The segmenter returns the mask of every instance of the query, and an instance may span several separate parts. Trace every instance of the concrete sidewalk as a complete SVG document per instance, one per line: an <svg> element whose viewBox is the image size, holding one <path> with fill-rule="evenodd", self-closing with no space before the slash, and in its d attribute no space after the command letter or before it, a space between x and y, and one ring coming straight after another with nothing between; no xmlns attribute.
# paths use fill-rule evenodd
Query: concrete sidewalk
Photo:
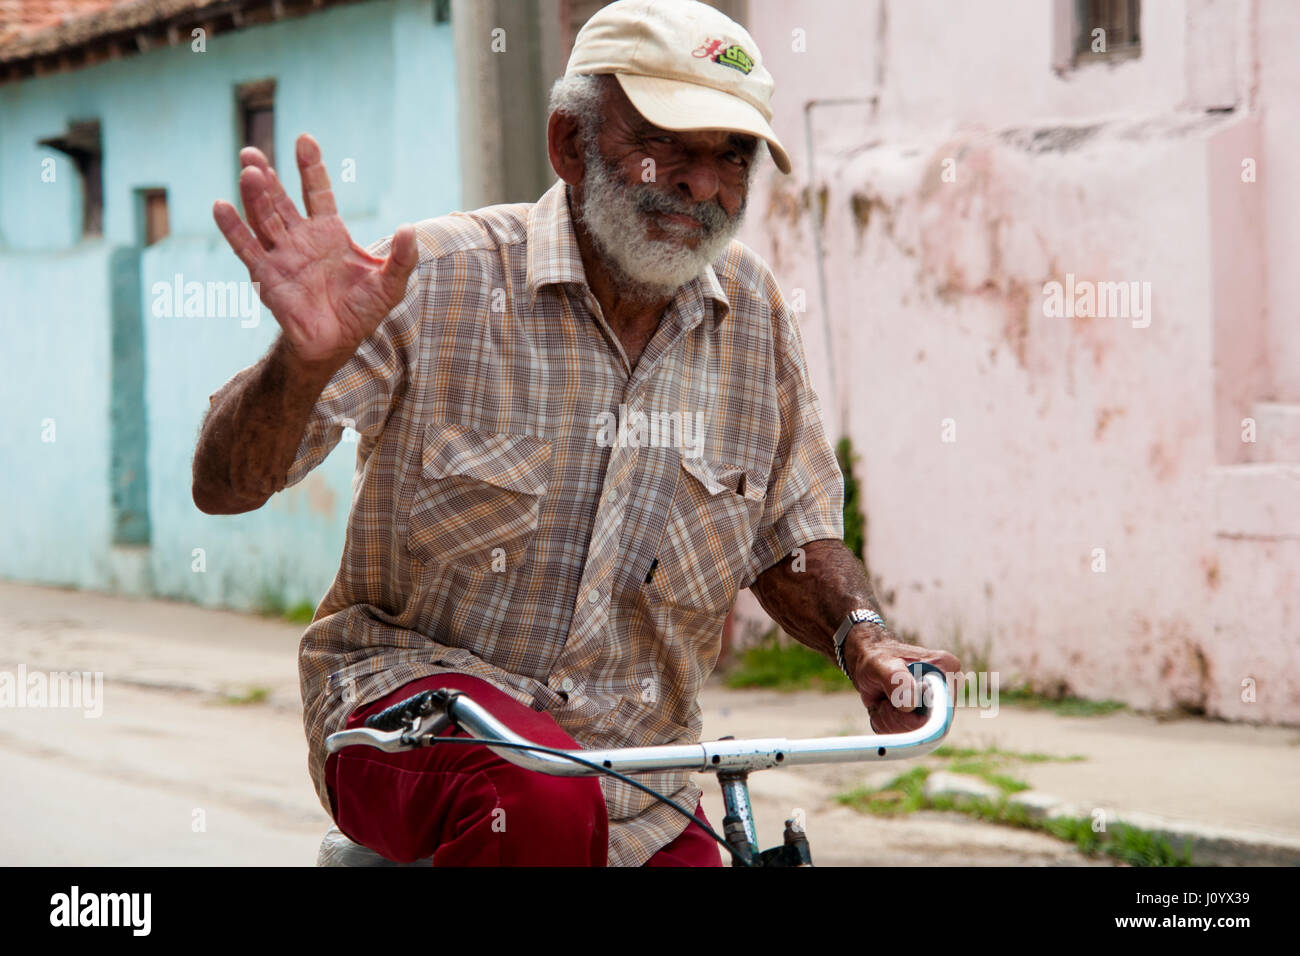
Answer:
<svg viewBox="0 0 1300 956"><path fill-rule="evenodd" d="M1238 725L1193 718L1168 721L1126 712L1084 717L1062 717L1048 711L1002 705L994 717L981 717L979 711L959 708L947 742L951 747L1046 755L1062 760L1030 761L1007 757L997 770L1028 783L1033 790L1018 797L1048 813L1091 818L1100 809L1109 825L1117 821L1166 834L1176 850L1189 838L1194 863L1300 865L1300 729ZM723 690L714 686L705 695L707 736L795 736L872 732L865 712L855 695ZM877 788L909 768L907 763L779 770L759 776L816 772L840 792L861 784ZM979 795L988 788L978 777L945 773L945 789ZM950 761L924 757L922 764L941 771Z"/></svg>
<svg viewBox="0 0 1300 956"><path fill-rule="evenodd" d="M300 625L162 601L145 601L0 582L0 671L87 671L104 673L104 716L90 720L75 712L29 709L0 710L0 759L17 769L0 803L0 862L309 862L328 822L307 780L296 667ZM1074 761L1010 762L1004 770L1083 817L1098 809L1145 827L1192 834L1196 862L1300 864L1300 729L1235 725L1197 719L1164 722L1130 713L1071 718L1003 705L994 718L960 708L948 742L955 747L1086 758ZM1092 864L1070 847L1042 834L973 822L956 814L919 813L904 820L879 820L837 805L834 795L862 784L880 785L907 764L823 766L763 772L750 779L763 844L779 843L782 820L797 808L805 810L817 863ZM704 692L705 736L798 737L870 732L866 714L855 695L729 691L714 683ZM207 806L226 831L221 839L191 838L190 814ZM705 812L719 826L722 807L716 784L704 774ZM162 831L151 822L166 817Z"/></svg>

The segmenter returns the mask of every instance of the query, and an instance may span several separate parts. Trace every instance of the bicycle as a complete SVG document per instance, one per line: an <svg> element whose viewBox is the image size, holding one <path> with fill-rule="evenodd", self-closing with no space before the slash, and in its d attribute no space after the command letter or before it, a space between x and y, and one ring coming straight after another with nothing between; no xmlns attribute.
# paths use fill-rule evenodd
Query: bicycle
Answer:
<svg viewBox="0 0 1300 956"><path fill-rule="evenodd" d="M726 738L707 742L593 750L564 750L538 745L515 733L463 692L445 689L425 691L369 717L364 726L330 734L325 743L330 754L353 745L370 746L391 753L427 746L482 744L505 760L542 773L564 776L585 776L603 773L618 777L670 805L708 833L732 855L732 866L759 867L812 866L810 846L804 829L794 818L786 820L783 844L760 852L748 791L748 774L761 770L806 764L911 759L933 751L949 732L954 718L953 700L943 671L926 661L908 665L923 690L916 712L927 717L922 727L905 733L795 739L775 738L736 739ZM687 809L625 775L669 769L716 773L722 792L725 810L722 837ZM335 827L325 837L318 857L317 866L398 865L350 841ZM454 726L473 734L469 737L440 737L436 735Z"/></svg>

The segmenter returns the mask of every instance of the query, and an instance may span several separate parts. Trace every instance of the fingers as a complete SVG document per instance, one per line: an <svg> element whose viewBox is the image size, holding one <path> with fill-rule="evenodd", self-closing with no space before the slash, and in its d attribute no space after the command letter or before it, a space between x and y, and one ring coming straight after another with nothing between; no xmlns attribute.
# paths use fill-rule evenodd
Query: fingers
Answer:
<svg viewBox="0 0 1300 956"><path fill-rule="evenodd" d="M260 169L267 178L266 188L272 207L288 228L303 220L292 200L288 196L278 176L263 153L255 147L247 147L240 151L240 160L243 167L253 166Z"/></svg>
<svg viewBox="0 0 1300 956"><path fill-rule="evenodd" d="M882 700L895 708L906 711L912 710L916 699L917 686L907 668L907 661L899 654L903 646L893 642L882 642L867 647L861 651L861 659L857 666L858 686L863 695L864 702L870 707L877 701Z"/></svg>
<svg viewBox="0 0 1300 956"><path fill-rule="evenodd" d="M319 145L309 134L302 134L297 140L296 151L302 184L304 207L309 217L335 215L337 210Z"/></svg>
<svg viewBox="0 0 1300 956"><path fill-rule="evenodd" d="M220 230L235 253L251 273L259 264L265 254L263 248L244 224L237 210L228 202L218 200L213 207L213 216Z"/></svg>
<svg viewBox="0 0 1300 956"><path fill-rule="evenodd" d="M388 302L395 304L404 295L410 274L418 263L419 259L414 227L405 223L397 229L393 236L388 257L381 268L381 280L384 294Z"/></svg>
<svg viewBox="0 0 1300 956"><path fill-rule="evenodd" d="M866 680L865 691L872 687L893 706L900 710L911 711L920 701L920 684L912 676L908 665L917 662L928 662L939 668L945 675L960 672L960 661L948 651L931 649L895 641L883 641L866 647L862 652L860 676Z"/></svg>
<svg viewBox="0 0 1300 956"><path fill-rule="evenodd" d="M956 670L956 658L945 652L928 652L918 648L919 653L900 656L896 653L885 652L868 658L869 680L883 690L883 696L890 706L900 711L910 712L922 703L922 683L914 678L909 668L915 661L926 661L933 663L947 674Z"/></svg>
<svg viewBox="0 0 1300 956"><path fill-rule="evenodd" d="M921 688L908 669L908 661L896 657L888 659L885 663L888 675L888 703L898 711L911 712L921 701L920 694Z"/></svg>
<svg viewBox="0 0 1300 956"><path fill-rule="evenodd" d="M882 734L905 733L918 729L924 725L927 718L918 714L899 711L885 705L870 708L869 718L873 732Z"/></svg>
<svg viewBox="0 0 1300 956"><path fill-rule="evenodd" d="M273 207L269 190L269 177L259 166L246 166L241 173L239 183L241 197L250 226L265 249L270 250L287 236L287 226Z"/></svg>
<svg viewBox="0 0 1300 956"><path fill-rule="evenodd" d="M923 659L937 666L947 674L959 672L961 669L960 660L950 653L945 651L929 651Z"/></svg>
<svg viewBox="0 0 1300 956"><path fill-rule="evenodd" d="M253 165L259 166L263 168L269 168L269 160L265 155L258 147L243 147L239 152L239 156L241 168Z"/></svg>

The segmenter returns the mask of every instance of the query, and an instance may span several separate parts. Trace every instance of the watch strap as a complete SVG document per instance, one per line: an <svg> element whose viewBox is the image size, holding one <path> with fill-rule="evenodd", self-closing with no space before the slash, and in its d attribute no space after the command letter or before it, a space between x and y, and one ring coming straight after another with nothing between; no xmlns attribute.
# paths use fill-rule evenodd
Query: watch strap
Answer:
<svg viewBox="0 0 1300 956"><path fill-rule="evenodd" d="M886 626L882 617L874 611L868 608L858 608L849 612L840 624L834 636L834 644L837 663L844 674L852 679L847 669L845 661L843 647L849 631L859 623L873 623L882 627Z"/></svg>

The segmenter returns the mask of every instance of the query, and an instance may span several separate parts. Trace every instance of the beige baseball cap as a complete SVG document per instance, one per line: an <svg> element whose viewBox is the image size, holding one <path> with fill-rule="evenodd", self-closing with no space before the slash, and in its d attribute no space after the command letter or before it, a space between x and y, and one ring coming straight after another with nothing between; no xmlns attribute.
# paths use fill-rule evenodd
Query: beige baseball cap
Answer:
<svg viewBox="0 0 1300 956"><path fill-rule="evenodd" d="M772 114L770 100L775 85L755 42L745 29L715 8L697 0L616 0L597 11L578 32L566 71L566 75L612 73L635 108L652 124L670 130L730 130L760 137L766 141L778 169L789 175L791 161L770 125Z"/></svg>

